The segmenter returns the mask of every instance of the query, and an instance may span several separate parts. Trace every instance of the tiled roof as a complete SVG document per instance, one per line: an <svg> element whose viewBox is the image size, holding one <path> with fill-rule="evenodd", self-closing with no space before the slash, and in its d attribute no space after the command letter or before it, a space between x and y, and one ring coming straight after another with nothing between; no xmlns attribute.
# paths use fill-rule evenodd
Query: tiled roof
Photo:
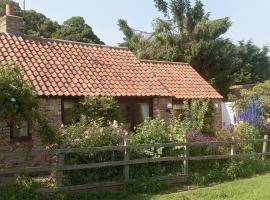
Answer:
<svg viewBox="0 0 270 200"><path fill-rule="evenodd" d="M7 61L11 60L16 62L23 69L25 76L32 84L38 95L43 96L89 96L93 95L110 96L171 96L162 85L146 67L141 66L140 61L136 58L132 52L125 48L114 48L98 45L93 45L81 43L46 39L37 38L25 36L18 36L6 34L0 34L0 61Z"/></svg>
<svg viewBox="0 0 270 200"><path fill-rule="evenodd" d="M193 98L200 99L210 98L217 99L224 98L209 84L187 63L167 62L161 61L145 60L141 60L142 66L150 68L155 75L160 81L167 90L176 98L193 99Z"/></svg>
<svg viewBox="0 0 270 200"><path fill-rule="evenodd" d="M105 46L66 41L47 39L25 36L18 36L4 33L0 33L0 62L14 61L21 67L24 73L24 78L30 81L38 96L143 96L173 96L179 98L222 98L192 67L187 64L174 64L170 63L142 61L138 60L132 52L125 48L117 48Z"/></svg>

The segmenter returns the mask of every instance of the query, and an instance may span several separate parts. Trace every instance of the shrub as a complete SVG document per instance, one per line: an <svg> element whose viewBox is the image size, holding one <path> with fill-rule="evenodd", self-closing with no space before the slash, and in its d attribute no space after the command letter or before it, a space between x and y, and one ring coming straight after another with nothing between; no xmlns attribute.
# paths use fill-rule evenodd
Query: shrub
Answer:
<svg viewBox="0 0 270 200"><path fill-rule="evenodd" d="M141 178L139 178L134 182L129 183L125 188L126 191L130 193L150 193L159 192L168 188L168 185L161 183L161 182L154 179L143 177Z"/></svg>
<svg viewBox="0 0 270 200"><path fill-rule="evenodd" d="M120 108L117 101L112 97L100 97L98 96L94 97L88 96L90 97L85 97L78 105L75 109L74 111L75 121L80 120L81 116L85 116L87 120L92 121L97 121L102 122L103 125L105 125L109 122L113 122L115 120L119 122L124 120L123 119Z"/></svg>
<svg viewBox="0 0 270 200"><path fill-rule="evenodd" d="M225 182L223 181L233 180L237 178L244 178L249 177L253 175L262 173L266 172L270 170L270 161L263 161L259 159L250 158L248 159L239 159L208 161L200 161L200 164L197 164L195 169L194 166L190 171L190 182L200 185L205 185L210 183ZM192 164L196 161L189 164L195 166Z"/></svg>
<svg viewBox="0 0 270 200"><path fill-rule="evenodd" d="M39 99L38 99L29 83L23 79L23 75L19 67L12 64L8 64L4 66L0 66L0 103L1 107L0 114L0 128L10 126L16 134L18 129L19 130L22 122L26 121L31 129L31 134L39 134L45 144L54 143L56 142L56 132L49 126L48 122L45 118L43 113L40 112L39 105L43 102Z"/></svg>
<svg viewBox="0 0 270 200"><path fill-rule="evenodd" d="M169 124L159 117L152 120L148 120L138 126L136 132L132 136L130 141L134 144L144 144L165 143L183 141L185 136L177 132L177 130L181 130L181 125L178 126L175 119L174 124L171 123ZM164 176L170 174L174 174L174 175L182 173L182 164L179 162L163 162L165 163L160 163L140 164L135 166L131 166L130 171L131 177L135 178L142 177ZM170 156L180 156L183 152L183 147L161 147L159 148L153 148L133 151L131 154L131 159L150 158L154 158Z"/></svg>
<svg viewBox="0 0 270 200"><path fill-rule="evenodd" d="M78 148L79 147L92 147L111 146L115 146L119 145L123 143L123 138L124 131L121 127L116 121L105 126L101 122L97 121L89 121L83 116L80 121L76 124L61 128L62 135L61 136L63 142L66 147ZM66 184L79 184L92 182L105 181L116 180L122 178L123 170L122 172L122 167L113 167L109 168L105 168L85 170L67 171L65 176ZM123 151L106 151L104 152L96 152L84 153L66 154L66 164L84 164L92 162L106 162L119 160L123 159Z"/></svg>
<svg viewBox="0 0 270 200"><path fill-rule="evenodd" d="M256 127L252 125L247 122L243 122L239 124L238 125L235 131L235 133L238 135L243 136L243 138L249 139L253 139L258 138L262 136L260 130Z"/></svg>
<svg viewBox="0 0 270 200"><path fill-rule="evenodd" d="M203 100L193 100L189 102L185 101L184 104L184 117L183 122L188 125L189 129L194 129L200 132L204 129L209 129L213 126L211 124L213 124L214 109L212 109L213 107L212 102ZM209 123L211 123L210 124L206 124Z"/></svg>
<svg viewBox="0 0 270 200"><path fill-rule="evenodd" d="M136 132L132 138L132 143L137 144L144 144L163 143L170 142L170 135L168 132L167 124L166 124L165 120L159 117L156 118L151 120L147 120L145 121L137 127Z"/></svg>
<svg viewBox="0 0 270 200"><path fill-rule="evenodd" d="M9 64L4 66L0 66L0 103L1 107L0 114L0 126L11 126L13 127L20 126L23 121L27 121L30 122L35 119L38 112L38 104L39 102L32 89L29 83L23 79L20 68L11 64Z"/></svg>
<svg viewBox="0 0 270 200"><path fill-rule="evenodd" d="M270 80L269 80L262 83L259 83L249 90L241 90L241 97L234 101L236 110L241 113L244 109L244 108L248 108L248 107L250 103L250 99L258 98L260 102L262 108L262 112L261 119L260 127L264 134L268 134L270 130L270 125L269 121L270 113Z"/></svg>
<svg viewBox="0 0 270 200"><path fill-rule="evenodd" d="M122 137L124 133L124 131L120 125L115 121L113 123L109 123L107 124L109 125L105 126L99 121L88 121L86 117L84 115L79 122L75 124L65 127L61 128L62 136L62 140L67 147L93 147L108 146L119 145L122 141Z"/></svg>

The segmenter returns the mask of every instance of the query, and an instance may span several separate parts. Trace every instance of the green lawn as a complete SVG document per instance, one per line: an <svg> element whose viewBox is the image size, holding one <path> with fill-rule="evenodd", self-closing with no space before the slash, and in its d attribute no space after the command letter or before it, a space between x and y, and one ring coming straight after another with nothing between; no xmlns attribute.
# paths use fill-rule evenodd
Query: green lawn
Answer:
<svg viewBox="0 0 270 200"><path fill-rule="evenodd" d="M253 178L234 181L235 182L229 182L210 187L197 189L192 191L182 192L178 192L174 189L166 192L162 194L151 195L143 194L133 194L133 195L121 193L106 193L98 195L94 195L89 193L83 193L76 195L60 195L48 197L49 196L45 197L39 194L32 194L27 192L23 190L19 190L15 188L0 188L0 199L7 200L7 199L18 200L48 200L46 199L55 200L89 200L87 199L96 200L198 200L225 200L270 200L270 173L265 175L259 176Z"/></svg>
<svg viewBox="0 0 270 200"><path fill-rule="evenodd" d="M158 195L150 196L145 195L130 197L129 200L135 200L139 199L144 200L198 200L196 199L203 200L225 200L223 199L230 200L270 200L270 173L262 176L258 176L250 179L245 179L232 182L225 183L210 187L198 189L193 191L185 192L174 192L176 193Z"/></svg>

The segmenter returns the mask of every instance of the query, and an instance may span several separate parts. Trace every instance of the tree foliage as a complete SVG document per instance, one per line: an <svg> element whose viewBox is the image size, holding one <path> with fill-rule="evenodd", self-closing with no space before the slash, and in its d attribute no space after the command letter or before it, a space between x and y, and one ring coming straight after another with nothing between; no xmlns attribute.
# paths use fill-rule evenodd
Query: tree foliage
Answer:
<svg viewBox="0 0 270 200"><path fill-rule="evenodd" d="M265 70L269 70L269 63L265 62L269 59L267 55L268 50L265 48L262 50L250 43L241 43L239 48L228 39L222 37L227 31L231 25L229 18L211 20L209 13L205 12L202 2L197 0L192 7L190 0L172 0L168 1L160 0L154 0L155 5L164 15L169 17L165 19L158 18L154 20L153 33L148 33L132 29L125 20L121 19L117 22L121 30L125 34L124 41L121 45L129 47L139 58L149 59L188 62L208 81L223 95L227 95L229 86L234 83L246 83L241 80L235 81L235 78L244 71L248 71L242 64L246 66L252 65L254 70L249 70L249 73L253 73L250 78L249 82L255 82L265 80L265 76L260 75L265 74ZM244 60L245 55L253 54L249 60ZM256 67L260 64L260 68ZM251 51L244 51L248 49Z"/></svg>
<svg viewBox="0 0 270 200"><path fill-rule="evenodd" d="M1 89L0 98L0 103L1 107L0 114L0 125L5 126L15 125L19 125L23 121L30 121L36 117L38 106L38 100L34 94L32 89L28 82L24 81L22 78L20 69L14 65L6 65L0 67L0 91Z"/></svg>
<svg viewBox="0 0 270 200"><path fill-rule="evenodd" d="M254 86L252 89L248 90L244 89L245 90L241 90L241 98L236 100L235 103L236 109L239 111L243 110L244 107L248 107L249 103L251 97L257 98L257 96L260 100L263 108L263 112L266 117L266 118L270 117L270 80L269 80L262 83L260 83Z"/></svg>
<svg viewBox="0 0 270 200"><path fill-rule="evenodd" d="M54 22L48 18L44 15L33 10L30 10L25 12L24 19L26 23L25 26L24 33L27 35L37 36L41 36L47 38L51 38L53 33L56 32L57 29L61 27L60 26L57 22Z"/></svg>
<svg viewBox="0 0 270 200"><path fill-rule="evenodd" d="M36 95L33 90L31 86L27 81L23 79L23 74L19 67L13 64L7 64L3 66L0 66L0 103L1 107L0 112L0 128L6 127L10 127L16 131L20 127L22 122L28 122L31 128L30 132L35 134L39 134L43 143L46 144L53 144L58 140L57 135L55 130L50 126L48 121L45 115L41 112L40 107L42 102Z"/></svg>
<svg viewBox="0 0 270 200"><path fill-rule="evenodd" d="M62 26L61 25L53 35L53 38L68 40L82 42L89 43L104 44L95 34L92 29L89 25L85 23L85 20L81 17L72 17L64 22Z"/></svg>
<svg viewBox="0 0 270 200"><path fill-rule="evenodd" d="M234 75L235 76L234 81L235 84L250 84L255 83L262 82L270 78L270 60L268 56L269 50L266 46L262 48L260 48L253 44L253 42L249 40L248 42L240 41L239 44L236 54L237 54L237 60L236 67L237 67L236 71Z"/></svg>
<svg viewBox="0 0 270 200"><path fill-rule="evenodd" d="M28 10L23 13L18 3L14 3L15 7L15 15L24 17L25 25L24 34L28 35L49 38L53 38L67 40L90 43L104 44L96 35L91 28L85 21L82 17L73 17L67 20L61 25L57 22L50 19L43 14L37 12L33 10ZM0 16L5 15L5 5L10 0L4 0L0 2Z"/></svg>

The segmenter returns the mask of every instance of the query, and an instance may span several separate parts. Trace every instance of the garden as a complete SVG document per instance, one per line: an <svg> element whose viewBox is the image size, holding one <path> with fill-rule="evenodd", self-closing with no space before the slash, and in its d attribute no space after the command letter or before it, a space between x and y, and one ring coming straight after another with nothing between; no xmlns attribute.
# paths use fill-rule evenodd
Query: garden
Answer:
<svg viewBox="0 0 270 200"><path fill-rule="evenodd" d="M108 146L122 146L124 136L128 135L130 145L182 142L196 142L229 141L233 138L243 140L262 138L269 130L269 81L259 84L249 91L242 91L242 98L235 100L235 108L239 111L242 122L234 130L218 131L214 129L213 124L215 113L214 103L210 100L196 100L184 101L181 112L173 113L170 121L166 121L160 117L149 119L138 125L134 130L130 130L124 118L121 108L115 99L111 97L85 97L74 109L72 123L57 129L51 127L46 119L38 109L40 102L32 91L28 83L19 78L21 73L17 67L0 68L0 85L1 89L0 102L5 105L0 117L1 126L12 125L18 128L23 120L31 121L33 125L33 134L38 134L46 147L53 149L62 147L69 148L101 147ZM234 180L268 172L270 168L270 163L268 159L263 160L258 158L225 159L221 160L189 161L189 172L188 185L205 186L211 184ZM176 161L162 162L131 165L128 176L136 181L121 187L122 194L143 193L153 193L169 188L166 184L156 181L155 177L162 176L177 176L183 174L183 162ZM114 166L95 169L69 170L65 171L63 175L63 185L66 186L113 181L123 181L123 166ZM34 180L27 174L21 174L18 178L15 186L0 188L1 194L8 195L17 191L13 199L17 199L16 195L26 195L25 199L38 199L35 189L41 186L55 186L54 179L45 180ZM77 165L86 164L90 162L97 163L116 161L121 161L124 157L124 151L114 151L83 153L68 153L65 157L64 163L71 165ZM148 149L130 151L130 159L157 158L178 156L184 154L185 148L173 146L174 147L155 147ZM190 156L216 155L230 154L230 145L209 145L207 146L194 147L189 150ZM261 145L253 144L238 144L235 152L242 153L256 153L261 152ZM82 199L87 199L89 194L82 194ZM0 167L6 168L3 160ZM64 199L67 197L59 195L59 199ZM101 194L103 188L98 188Z"/></svg>

